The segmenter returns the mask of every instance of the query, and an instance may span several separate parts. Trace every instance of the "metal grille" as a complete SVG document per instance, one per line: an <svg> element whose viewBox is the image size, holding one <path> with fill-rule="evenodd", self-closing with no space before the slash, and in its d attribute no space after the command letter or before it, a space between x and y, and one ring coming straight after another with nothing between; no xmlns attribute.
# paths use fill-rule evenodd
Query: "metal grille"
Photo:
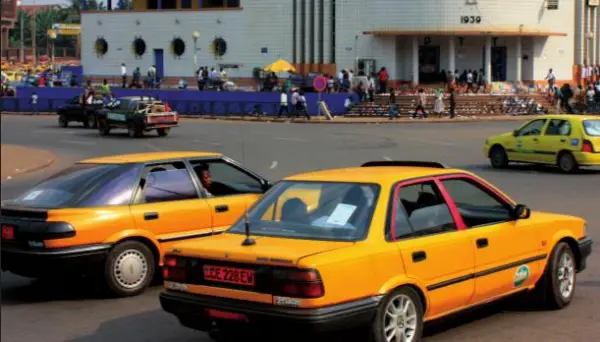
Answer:
<svg viewBox="0 0 600 342"><path fill-rule="evenodd" d="M550 10L558 10L559 8L559 0L547 0L547 9Z"/></svg>

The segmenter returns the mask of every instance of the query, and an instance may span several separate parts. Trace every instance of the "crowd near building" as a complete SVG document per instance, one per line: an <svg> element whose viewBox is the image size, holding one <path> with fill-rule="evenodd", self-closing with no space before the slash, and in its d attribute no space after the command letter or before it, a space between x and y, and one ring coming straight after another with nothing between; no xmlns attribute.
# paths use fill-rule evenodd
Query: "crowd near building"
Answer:
<svg viewBox="0 0 600 342"><path fill-rule="evenodd" d="M488 81L499 82L509 81L542 82L552 67L557 81L578 81L583 66L600 65L599 24L600 13L599 0L283 0L133 0L132 10L87 11L84 6L82 17L82 63L86 74L103 78L111 76L119 77L123 63L130 72L139 67L144 71L154 66L158 77L168 79L193 78L198 66L224 68L230 77L238 79L251 78L254 70L282 58L294 63L299 73L320 72L335 75L343 68L371 74L385 66L392 82L424 83L437 81L443 71L483 70ZM113 4L108 0L109 10Z"/></svg>

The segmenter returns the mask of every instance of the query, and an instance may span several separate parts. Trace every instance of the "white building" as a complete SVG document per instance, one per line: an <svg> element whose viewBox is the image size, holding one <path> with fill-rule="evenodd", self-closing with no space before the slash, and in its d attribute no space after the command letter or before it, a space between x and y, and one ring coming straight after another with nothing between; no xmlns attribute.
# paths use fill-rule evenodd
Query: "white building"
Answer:
<svg viewBox="0 0 600 342"><path fill-rule="evenodd" d="M82 16L82 58L85 74L95 76L118 76L121 63L126 63L129 72L138 65L145 72L153 63L166 78L193 77L197 65L237 67L228 70L230 77L251 78L254 67L263 67L280 57L295 62L300 72L319 71L333 73L342 68L376 71L385 65L392 80L399 81L426 82L432 80L431 73L451 69L483 69L496 81L541 81L552 67L558 80L570 81L577 78L576 66L586 63L600 65L599 26L600 10L596 0L196 0L134 0L134 11L84 12ZM221 41L221 57L214 53L214 41ZM174 52L183 46L185 51L180 55Z"/></svg>

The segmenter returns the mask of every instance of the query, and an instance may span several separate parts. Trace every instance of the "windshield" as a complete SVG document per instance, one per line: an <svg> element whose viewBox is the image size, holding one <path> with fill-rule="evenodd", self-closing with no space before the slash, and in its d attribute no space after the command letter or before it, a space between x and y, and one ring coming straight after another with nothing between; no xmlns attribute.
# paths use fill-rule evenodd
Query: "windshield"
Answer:
<svg viewBox="0 0 600 342"><path fill-rule="evenodd" d="M303 239L345 241L356 241L365 237L368 231L376 204L380 189L379 185L371 184L323 182L298 182L284 181L277 184L260 200L249 210L248 218L252 235ZM229 231L235 233L244 233L246 228L242 217Z"/></svg>
<svg viewBox="0 0 600 342"><path fill-rule="evenodd" d="M130 202L142 166L135 164L75 164L42 182L16 199L8 202L8 204L27 207L48 208L70 208L93 207L126 205Z"/></svg>
<svg viewBox="0 0 600 342"><path fill-rule="evenodd" d="M600 120L584 120L583 122L583 126L585 131L588 136L600 136Z"/></svg>

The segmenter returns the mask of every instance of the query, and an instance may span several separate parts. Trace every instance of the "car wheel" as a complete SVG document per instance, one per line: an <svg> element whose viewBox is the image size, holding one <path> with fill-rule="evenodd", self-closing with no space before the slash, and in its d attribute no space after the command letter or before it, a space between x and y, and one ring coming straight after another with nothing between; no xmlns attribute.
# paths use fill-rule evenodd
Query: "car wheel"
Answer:
<svg viewBox="0 0 600 342"><path fill-rule="evenodd" d="M509 162L506 152L503 147L499 146L494 146L490 152L490 162L493 167L498 169L507 167Z"/></svg>
<svg viewBox="0 0 600 342"><path fill-rule="evenodd" d="M127 126L128 131L128 135L131 137L140 137L144 134L143 133L142 129L140 129L139 125L134 122L129 122Z"/></svg>
<svg viewBox="0 0 600 342"><path fill-rule="evenodd" d="M170 130L170 128L158 128L157 131L158 135L161 137L167 136Z"/></svg>
<svg viewBox="0 0 600 342"><path fill-rule="evenodd" d="M84 123L84 127L87 128L96 128L97 126L96 119L94 115L93 114L89 114L87 117L85 122Z"/></svg>
<svg viewBox="0 0 600 342"><path fill-rule="evenodd" d="M423 304L418 293L410 287L401 287L391 292L382 302L378 310L372 326L373 337L375 342L401 341L414 342L421 341L422 330L423 326Z"/></svg>
<svg viewBox="0 0 600 342"><path fill-rule="evenodd" d="M110 126L109 128L108 123L105 119L102 119L98 120L98 125L97 127L99 132L103 135L108 135L110 132Z"/></svg>
<svg viewBox="0 0 600 342"><path fill-rule="evenodd" d="M577 171L578 167L577 162L571 153L567 152L562 152L558 155L557 160L557 165L562 172L567 173L571 173Z"/></svg>
<svg viewBox="0 0 600 342"><path fill-rule="evenodd" d="M570 247L566 242L561 242L554 247L543 275L536 285L536 289L532 295L538 305L544 308L553 309L561 309L569 305L574 295L576 280L576 260Z"/></svg>
<svg viewBox="0 0 600 342"><path fill-rule="evenodd" d="M154 257L151 250L147 246L140 242L134 241L126 241L115 246L111 251L105 263L105 277L107 282L107 286L111 293L120 297L132 296L140 294L149 286L152 281L156 267Z"/></svg>
<svg viewBox="0 0 600 342"><path fill-rule="evenodd" d="M66 128L67 127L69 122L64 114L60 114L58 119L58 123L60 127Z"/></svg>

